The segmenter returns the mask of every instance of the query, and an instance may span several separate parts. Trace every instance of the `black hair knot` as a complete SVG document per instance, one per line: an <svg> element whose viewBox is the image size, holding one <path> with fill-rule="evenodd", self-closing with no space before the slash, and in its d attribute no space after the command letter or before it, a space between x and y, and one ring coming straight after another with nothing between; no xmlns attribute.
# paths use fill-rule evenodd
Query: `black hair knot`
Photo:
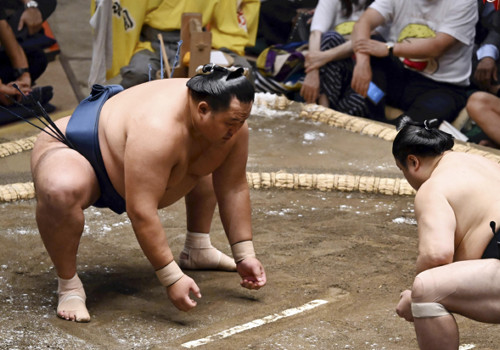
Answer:
<svg viewBox="0 0 500 350"><path fill-rule="evenodd" d="M439 123L439 120L437 119L432 119L428 120L425 120L423 124L425 129L429 131L434 128L438 127Z"/></svg>

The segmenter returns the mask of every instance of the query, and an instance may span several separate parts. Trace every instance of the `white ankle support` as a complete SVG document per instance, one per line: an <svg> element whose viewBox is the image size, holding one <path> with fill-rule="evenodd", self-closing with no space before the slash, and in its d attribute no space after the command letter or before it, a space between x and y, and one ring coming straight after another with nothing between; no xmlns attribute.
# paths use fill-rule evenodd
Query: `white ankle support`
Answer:
<svg viewBox="0 0 500 350"><path fill-rule="evenodd" d="M83 286L77 274L72 278L67 280L58 277L58 292L59 298L57 310L57 314L58 316L67 320L72 320L78 322L90 322L90 316L85 304L86 296Z"/></svg>
<svg viewBox="0 0 500 350"><path fill-rule="evenodd" d="M191 248L204 249L211 248L213 247L211 243L210 236L208 233L200 233L187 231L184 248Z"/></svg>
<svg viewBox="0 0 500 350"><path fill-rule="evenodd" d="M255 258L256 257L254 249L253 242L250 240L246 241L244 241L236 243L231 246L232 254L235 262L238 263L243 260L250 257Z"/></svg>
<svg viewBox="0 0 500 350"><path fill-rule="evenodd" d="M69 291L77 289L83 288L82 282L79 278L78 274L74 273L76 274L70 279L63 279L59 277L58 278L58 293L66 293Z"/></svg>
<svg viewBox="0 0 500 350"><path fill-rule="evenodd" d="M168 287L172 285L178 281L178 280L184 276L184 274L175 261L171 262L164 267L156 271L155 272L160 282L163 286Z"/></svg>
<svg viewBox="0 0 500 350"><path fill-rule="evenodd" d="M441 304L433 302L427 303L412 303L411 308L413 317L418 318L428 318L444 316L451 314L444 308L445 307Z"/></svg>

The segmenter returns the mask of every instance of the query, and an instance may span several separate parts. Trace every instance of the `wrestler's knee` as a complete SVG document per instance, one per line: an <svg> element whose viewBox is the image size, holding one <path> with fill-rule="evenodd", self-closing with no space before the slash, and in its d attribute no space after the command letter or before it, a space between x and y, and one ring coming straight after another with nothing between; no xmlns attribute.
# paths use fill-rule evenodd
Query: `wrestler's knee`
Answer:
<svg viewBox="0 0 500 350"><path fill-rule="evenodd" d="M192 204L201 202L205 202L206 204L210 203L210 205L216 205L216 198L214 190L212 183L212 176L208 175L200 179L196 185L186 196L186 201Z"/></svg>
<svg viewBox="0 0 500 350"><path fill-rule="evenodd" d="M42 181L35 182L35 188L37 200L40 203L53 208L69 209L80 203L84 195L85 187L78 184L79 181L63 174L59 174L46 178Z"/></svg>
<svg viewBox="0 0 500 350"><path fill-rule="evenodd" d="M195 192L205 197L215 196L212 180L212 176L211 174L201 178L198 183L195 187L192 192Z"/></svg>
<svg viewBox="0 0 500 350"><path fill-rule="evenodd" d="M414 280L412 287L412 294L411 292L412 301L424 301L421 299L425 299L425 287L424 282L428 281L427 280L424 275L423 279L420 273Z"/></svg>
<svg viewBox="0 0 500 350"><path fill-rule="evenodd" d="M455 275L451 274L449 269L444 269L440 267L435 268L424 271L418 274L415 279L412 288L412 302L441 302L457 290L457 278Z"/></svg>
<svg viewBox="0 0 500 350"><path fill-rule="evenodd" d="M436 302L442 300L450 294L452 288L451 281L443 279L446 276L441 276L438 269L429 269L420 273L415 277L412 288L412 302Z"/></svg>
<svg viewBox="0 0 500 350"><path fill-rule="evenodd" d="M431 318L445 316L449 315L449 313L445 306L440 303L444 297L444 291L440 290L439 286L436 282L434 274L428 271L424 271L415 278L412 288L411 301L411 310L414 318Z"/></svg>

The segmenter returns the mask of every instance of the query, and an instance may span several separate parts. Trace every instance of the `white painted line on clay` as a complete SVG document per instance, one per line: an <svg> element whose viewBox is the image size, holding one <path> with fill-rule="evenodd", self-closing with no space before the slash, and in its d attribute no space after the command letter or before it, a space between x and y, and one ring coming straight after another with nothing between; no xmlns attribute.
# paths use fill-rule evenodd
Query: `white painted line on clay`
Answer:
<svg viewBox="0 0 500 350"><path fill-rule="evenodd" d="M277 321L283 318L292 316L310 310L329 302L325 300L314 300L298 307L288 309L276 314L271 315L237 326L228 329L207 337L183 343L182 346L186 348L193 348L224 338L270 323Z"/></svg>
<svg viewBox="0 0 500 350"><path fill-rule="evenodd" d="M464 344L459 346L459 350L467 350L474 349L476 346L473 344Z"/></svg>

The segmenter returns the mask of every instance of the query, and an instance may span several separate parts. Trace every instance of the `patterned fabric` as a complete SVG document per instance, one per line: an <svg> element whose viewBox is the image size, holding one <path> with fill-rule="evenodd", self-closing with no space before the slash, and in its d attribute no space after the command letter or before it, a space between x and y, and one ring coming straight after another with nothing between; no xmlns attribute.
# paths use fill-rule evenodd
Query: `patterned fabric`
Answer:
<svg viewBox="0 0 500 350"><path fill-rule="evenodd" d="M305 75L304 70L304 63L305 59L302 51L305 46L306 42L295 42L284 45L273 45L265 49L259 56L256 63L257 69L257 87L258 91L279 93L280 90L285 92L292 91L296 91L300 89Z"/></svg>
<svg viewBox="0 0 500 350"><path fill-rule="evenodd" d="M320 93L325 94L328 98L330 108L350 115L363 117L367 115L367 109L365 105L365 99L351 88L351 82L354 62L352 58L336 61L331 61L320 68ZM323 33L321 45L321 52L343 44L345 41L344 37L338 33L333 31Z"/></svg>

